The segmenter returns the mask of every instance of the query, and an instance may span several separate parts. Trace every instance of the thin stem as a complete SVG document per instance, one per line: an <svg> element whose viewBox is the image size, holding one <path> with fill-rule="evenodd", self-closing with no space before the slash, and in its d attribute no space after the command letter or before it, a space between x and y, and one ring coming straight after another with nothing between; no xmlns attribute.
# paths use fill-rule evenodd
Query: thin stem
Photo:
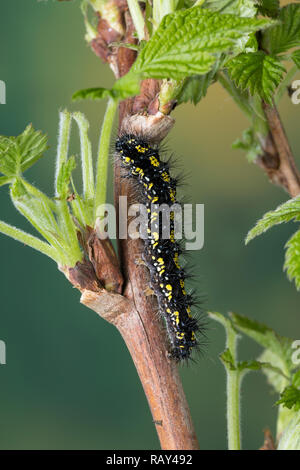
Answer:
<svg viewBox="0 0 300 470"><path fill-rule="evenodd" d="M94 178L93 165L91 143L88 136L89 123L83 114L79 112L75 112L73 116L78 125L79 129L81 149L82 170L83 188L83 194L85 199L93 199L95 190L94 185Z"/></svg>
<svg viewBox="0 0 300 470"><path fill-rule="evenodd" d="M145 23L143 15L141 10L139 4L138 0L129 0L127 1L132 20L134 25L137 32L138 37L139 41L141 41L145 39Z"/></svg>
<svg viewBox="0 0 300 470"><path fill-rule="evenodd" d="M227 373L227 421L228 443L228 450L241 450L240 433L240 379L241 379L239 370L231 370L227 367L226 369ZM237 364L237 340L238 336L232 326L228 324L226 325L227 337L227 341L226 346L229 350L233 358L234 364Z"/></svg>
<svg viewBox="0 0 300 470"><path fill-rule="evenodd" d="M280 165L278 170L279 176L278 180L282 186L284 186L292 197L297 197L300 193L300 175L295 163L294 157L281 120L276 107L263 102L263 108L269 127L270 131L278 153L280 161Z"/></svg>
<svg viewBox="0 0 300 470"><path fill-rule="evenodd" d="M0 232L40 252L49 257L58 263L60 258L55 248L49 244L21 230L2 221L0 221Z"/></svg>
<svg viewBox="0 0 300 470"><path fill-rule="evenodd" d="M238 371L229 371L228 369L227 374L227 421L228 443L228 450L241 450L240 435L240 375Z"/></svg>
<svg viewBox="0 0 300 470"><path fill-rule="evenodd" d="M73 267L77 262L82 260L82 254L79 245L76 229L69 211L69 209L67 201L58 201L60 214L62 230L67 238L66 243L69 242L68 249L66 255L68 258L68 266Z"/></svg>
<svg viewBox="0 0 300 470"><path fill-rule="evenodd" d="M97 167L96 193L94 211L95 217L100 217L102 214L103 216L101 206L106 203L107 181L107 175L109 155L110 141L113 124L115 115L118 105L118 101L110 98L108 102L102 126L99 147Z"/></svg>
<svg viewBox="0 0 300 470"><path fill-rule="evenodd" d="M58 144L56 164L55 185L55 190L56 196L59 196L57 188L57 183L59 174L62 164L66 162L68 154L69 143L71 124L71 114L66 110L60 113Z"/></svg>

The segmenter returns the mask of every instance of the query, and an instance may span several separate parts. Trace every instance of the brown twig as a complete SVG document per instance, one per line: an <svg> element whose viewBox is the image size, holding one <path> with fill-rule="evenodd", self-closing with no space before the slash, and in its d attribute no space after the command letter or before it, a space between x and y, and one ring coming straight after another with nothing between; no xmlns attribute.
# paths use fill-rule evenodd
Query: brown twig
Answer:
<svg viewBox="0 0 300 470"><path fill-rule="evenodd" d="M276 450L276 446L274 442L274 440L270 430L269 429L265 429L264 432L264 443L262 447L258 450L270 451L271 450Z"/></svg>
<svg viewBox="0 0 300 470"><path fill-rule="evenodd" d="M289 193L291 197L297 197L300 193L300 175L297 169L291 149L282 123L276 107L263 102L263 108L270 131L268 136L261 142L264 152L264 154L258 158L257 162L264 170L268 175L271 181L276 184L281 186Z"/></svg>
<svg viewBox="0 0 300 470"><path fill-rule="evenodd" d="M75 269L64 271L70 282L82 292L81 302L117 327L127 346L136 367L148 401L162 448L178 450L198 450L198 445L189 410L180 379L177 366L169 357L166 333L157 313L156 297L145 294L149 283L149 271L139 262L143 248L141 240L119 240L119 248L120 270L116 268L115 262L109 263L111 253L110 246L98 240L92 232L88 230L88 236L82 242L89 260L82 264L78 263ZM154 80L145 80L141 87L141 94L133 99L126 100L120 104L119 115L119 132L124 131L124 121L128 122L128 115L137 117L129 122L131 126L136 126L144 132L144 125L138 118L142 114L151 120L151 128L157 128L156 141L160 141L174 122L171 118L158 113L158 94L161 82ZM96 54L104 61L109 63L117 78L127 73L130 69L136 57L136 52L127 48L110 46L121 36L115 29L111 28L106 19L99 18L98 35L91 45ZM120 39L126 43L135 43L133 24L125 2L114 1L115 6L119 8L120 22L118 29L125 28L125 35ZM115 166L115 206L118 214L120 196L127 196L130 205L133 192L130 181L121 177L118 162ZM105 279L109 279L110 292L104 288ZM125 282L122 294L117 293L124 278ZM113 283L113 278L118 281Z"/></svg>

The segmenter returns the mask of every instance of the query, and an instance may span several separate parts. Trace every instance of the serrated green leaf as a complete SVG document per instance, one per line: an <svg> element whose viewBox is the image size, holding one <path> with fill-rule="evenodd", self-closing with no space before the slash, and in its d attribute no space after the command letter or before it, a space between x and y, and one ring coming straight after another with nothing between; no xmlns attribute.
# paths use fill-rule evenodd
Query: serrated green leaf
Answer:
<svg viewBox="0 0 300 470"><path fill-rule="evenodd" d="M16 137L12 137L0 136L0 173L3 173L7 177L14 177L19 175L33 165L38 160L42 157L47 148L47 136L43 134L39 131L35 131L31 125L28 125L22 134Z"/></svg>
<svg viewBox="0 0 300 470"><path fill-rule="evenodd" d="M291 57L293 61L298 68L299 70L300 68L300 49L295 51L291 54Z"/></svg>
<svg viewBox="0 0 300 470"><path fill-rule="evenodd" d="M73 170L76 168L76 164L75 157L71 157L64 163L62 163L58 176L57 181L57 190L58 194L61 199L65 199L68 197L69 193L69 187Z"/></svg>
<svg viewBox="0 0 300 470"><path fill-rule="evenodd" d="M278 54L300 45L300 4L290 4L282 8L278 17L280 24L276 25L264 32L263 36L262 45L263 49L267 51L271 54Z"/></svg>
<svg viewBox="0 0 300 470"><path fill-rule="evenodd" d="M271 104L274 93L281 81L285 72L285 68L276 57L270 56L261 51L250 53L243 53L234 58L227 64L230 75L237 85L244 90L248 89L252 95L257 94L267 102Z"/></svg>
<svg viewBox="0 0 300 470"><path fill-rule="evenodd" d="M257 8L255 0L206 0L202 8L207 8L211 10L220 12L228 14L232 14L236 15L240 17L248 17L250 18L255 16L257 12Z"/></svg>
<svg viewBox="0 0 300 470"><path fill-rule="evenodd" d="M276 406L281 404L285 407L296 412L300 410L300 390L293 385L286 387L282 393L281 394L280 399L276 402Z"/></svg>
<svg viewBox="0 0 300 470"><path fill-rule="evenodd" d="M287 251L286 249L284 268L290 281L294 280L297 290L300 290L300 229L289 240L286 245Z"/></svg>
<svg viewBox="0 0 300 470"><path fill-rule="evenodd" d="M245 243L249 243L253 239L258 236L270 229L272 227L279 224L288 222L294 219L299 222L300 218L300 196L293 199L291 199L279 206L276 210L266 213L256 224L249 232L247 235Z"/></svg>
<svg viewBox="0 0 300 470"><path fill-rule="evenodd" d="M164 17L158 29L139 55L131 71L141 74L143 78L149 77L156 78L172 78L178 80L196 74L204 74L210 71L216 59L214 55L222 52L233 51L238 45L238 41L246 35L271 25L270 20L249 18L241 18L234 15L228 15L203 9L199 6L186 10L181 10Z"/></svg>
<svg viewBox="0 0 300 470"><path fill-rule="evenodd" d="M273 353L276 357L276 363L275 364L270 361L271 365L277 367L288 377L290 376L291 372L295 367L292 361L292 356L293 352L292 345L293 341L289 338L278 335L275 331L263 324L238 314L232 313L230 316L235 328L247 335L263 347Z"/></svg>
<svg viewBox="0 0 300 470"><path fill-rule="evenodd" d="M242 138L240 139L235 140L232 145L232 148L236 149L240 149L246 151L246 156L249 162L254 162L260 154L261 155L263 154L262 149L260 144L252 128L250 128L244 131L243 130Z"/></svg>
<svg viewBox="0 0 300 470"><path fill-rule="evenodd" d="M277 18L279 14L280 8L280 4L279 0L260 0L259 4L258 5L258 12L264 16L268 16L272 18Z"/></svg>

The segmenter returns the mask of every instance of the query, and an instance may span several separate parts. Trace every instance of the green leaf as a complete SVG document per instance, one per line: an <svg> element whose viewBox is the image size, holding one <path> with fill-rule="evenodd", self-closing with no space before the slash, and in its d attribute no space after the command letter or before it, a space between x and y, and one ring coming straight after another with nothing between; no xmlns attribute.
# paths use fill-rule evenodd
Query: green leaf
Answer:
<svg viewBox="0 0 300 470"><path fill-rule="evenodd" d="M238 363L237 368L240 372L255 371L263 370L267 369L272 371L282 376L283 376L281 369L275 366L268 362L263 362L256 360L252 360L248 361L243 361Z"/></svg>
<svg viewBox="0 0 300 470"><path fill-rule="evenodd" d="M37 198L28 192L22 181L17 179L11 187L10 192L12 201L17 209L33 226L56 250L62 255L66 248L64 245L57 223L53 214L46 202L45 199Z"/></svg>
<svg viewBox="0 0 300 470"><path fill-rule="evenodd" d="M264 33L262 43L263 49L272 54L278 54L286 51L291 48L299 46L300 42L300 4L289 4L281 9L278 19L280 20L280 24L275 25Z"/></svg>
<svg viewBox="0 0 300 470"><path fill-rule="evenodd" d="M278 367L278 354L273 352L269 349L265 349L262 353L258 358L260 362L265 363L269 363L274 368L264 368L263 371L266 377L268 382L273 388L276 392L281 393L284 388L289 384L290 380L287 376L284 375L282 369Z"/></svg>
<svg viewBox="0 0 300 470"><path fill-rule="evenodd" d="M22 134L16 137L12 137L0 136L0 172L4 174L7 177L14 177L19 175L33 165L38 160L42 157L47 148L47 136L43 134L39 131L35 131L31 125L28 125Z"/></svg>
<svg viewBox="0 0 300 470"><path fill-rule="evenodd" d="M286 244L286 248L287 248L285 257L284 270L286 270L288 277L291 281L294 279L297 290L300 290L300 230L294 234Z"/></svg>
<svg viewBox="0 0 300 470"><path fill-rule="evenodd" d="M69 187L71 180L71 176L73 171L76 167L76 164L75 157L72 157L62 164L58 175L57 182L57 190L58 194L61 199L65 199L69 196L70 190L69 192Z"/></svg>
<svg viewBox="0 0 300 470"><path fill-rule="evenodd" d="M112 89L100 88L93 88L83 89L76 92L72 95L72 100L75 101L86 99L95 100L99 100L107 98L112 98L116 100L122 100L135 95L139 94L140 90L140 75L136 73L132 70L127 74L116 81Z"/></svg>
<svg viewBox="0 0 300 470"><path fill-rule="evenodd" d="M268 16L272 18L277 18L279 14L280 8L280 4L279 0L260 0L259 4L258 5L258 12L264 16Z"/></svg>
<svg viewBox="0 0 300 470"><path fill-rule="evenodd" d="M278 445L277 450L300 450L300 413L299 411L292 414L292 419L290 419L287 426L282 429L282 436L279 432L280 439Z"/></svg>
<svg viewBox="0 0 300 470"><path fill-rule="evenodd" d="M272 352L276 357L276 362L275 364L268 360L271 364L279 368L288 378L290 375L295 366L292 361L292 356L293 352L292 345L293 341L289 338L278 335L275 331L263 324L238 314L232 313L230 316L234 326L237 329L250 337L264 348Z"/></svg>
<svg viewBox="0 0 300 470"><path fill-rule="evenodd" d="M300 68L300 49L295 51L291 54L291 57L293 61L298 68L299 70Z"/></svg>
<svg viewBox="0 0 300 470"><path fill-rule="evenodd" d="M228 64L229 73L239 88L245 89L249 89L251 95L257 94L267 102L271 104L274 93L276 89L282 80L285 69L284 67L277 58L270 56L261 51L250 53L243 53L232 59Z"/></svg>
<svg viewBox="0 0 300 470"><path fill-rule="evenodd" d="M164 17L158 29L140 53L132 69L133 72L138 73L144 78L148 77L157 78L171 78L178 80L196 74L204 74L210 71L216 59L215 55L222 52L233 51L239 46L239 40L251 33L271 25L270 20L249 18L242 18L232 15L222 14L197 7L186 10L181 10Z"/></svg>
<svg viewBox="0 0 300 470"><path fill-rule="evenodd" d="M10 183L12 179L9 177L2 176L1 178L0 176L0 187L6 184L9 184Z"/></svg>
<svg viewBox="0 0 300 470"><path fill-rule="evenodd" d="M230 350L227 347L224 352L219 355L221 356L219 356L225 367L229 370L233 371L237 369L234 363L234 359Z"/></svg>
<svg viewBox="0 0 300 470"><path fill-rule="evenodd" d="M243 130L242 138L237 140L233 142L232 147L232 148L236 149L240 149L245 151L247 152L246 156L249 162L254 162L257 158L257 157L263 153L261 146L258 140L255 135L254 130L250 128L244 131Z"/></svg>
<svg viewBox="0 0 300 470"><path fill-rule="evenodd" d="M203 75L197 75L187 78L181 91L177 99L178 104L185 102L191 101L194 105L198 104L201 99L205 97L209 86L214 82L215 73L213 70Z"/></svg>
<svg viewBox="0 0 300 470"><path fill-rule="evenodd" d="M281 392L280 400L276 401L276 405L280 405L281 404L285 407L291 410L292 408L295 412L300 410L300 390L293 385L286 387L282 393Z"/></svg>
<svg viewBox="0 0 300 470"><path fill-rule="evenodd" d="M300 386L300 370L296 371L293 375L292 381L292 385L293 385L297 388L299 388Z"/></svg>
<svg viewBox="0 0 300 470"><path fill-rule="evenodd" d="M275 210L267 213L256 223L255 227L250 230L246 238L246 244L256 237L260 235L268 230L272 227L279 224L288 222L294 219L299 222L300 218L300 196L293 199L291 199L281 205Z"/></svg>
<svg viewBox="0 0 300 470"><path fill-rule="evenodd" d="M232 14L236 15L240 17L248 17L250 18L255 16L257 12L256 2L252 0L208 0L204 2L203 8L207 8L214 11L218 11L223 13Z"/></svg>
<svg viewBox="0 0 300 470"><path fill-rule="evenodd" d="M73 94L72 99L73 101L77 101L86 99L95 100L100 100L109 97L114 97L114 95L113 91L105 88L87 88L89 89L85 89L79 90Z"/></svg>

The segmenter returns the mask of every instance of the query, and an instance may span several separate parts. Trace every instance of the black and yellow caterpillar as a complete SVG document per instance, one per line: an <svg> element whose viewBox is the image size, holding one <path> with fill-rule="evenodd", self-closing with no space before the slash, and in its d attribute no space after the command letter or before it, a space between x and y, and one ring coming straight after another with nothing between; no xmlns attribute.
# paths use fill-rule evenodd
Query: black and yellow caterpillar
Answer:
<svg viewBox="0 0 300 470"><path fill-rule="evenodd" d="M198 344L196 334L199 329L198 321L192 317L191 310L194 300L192 295L187 294L185 286L186 272L179 264L179 257L182 251L179 243L174 237L174 213L170 211L170 235L168 239L163 239L161 235L162 229L162 222L156 207L165 204L170 207L177 203L176 195L177 179L170 177L169 164L160 159L158 146L149 145L144 139L131 134L125 134L116 140L116 157L121 160L121 165L125 171L126 177L133 178L138 188L140 203L146 205L148 216L148 237L145 241L145 247L144 260L150 271L151 286L157 298L160 313L164 318L171 346L170 355L177 360L188 359L192 351Z"/></svg>

